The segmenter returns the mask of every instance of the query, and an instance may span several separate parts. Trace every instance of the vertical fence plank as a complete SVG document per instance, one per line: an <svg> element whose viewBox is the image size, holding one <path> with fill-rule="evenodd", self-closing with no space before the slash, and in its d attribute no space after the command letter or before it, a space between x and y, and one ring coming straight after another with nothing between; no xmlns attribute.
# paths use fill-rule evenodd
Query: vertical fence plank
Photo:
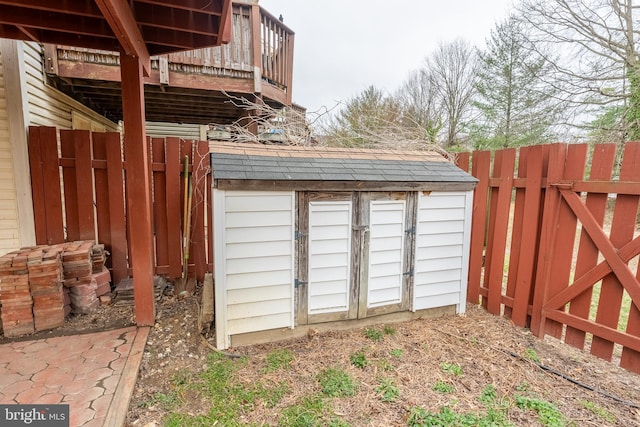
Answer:
<svg viewBox="0 0 640 427"><path fill-rule="evenodd" d="M487 248L488 257L486 261L489 265L488 280L484 280L488 285L487 309L491 314L499 315L501 310L502 288L504 269L504 263L509 219L516 149L504 149L497 152L494 163L493 178L499 178L499 186L492 188L491 197L492 208L490 222L490 239Z"/></svg>
<svg viewBox="0 0 640 427"><path fill-rule="evenodd" d="M40 142L42 158L43 187L45 198L47 240L46 244L55 244L64 242L65 237L62 207L62 198L60 182L60 170L58 156L58 146L56 129L52 127L42 127L40 131Z"/></svg>
<svg viewBox="0 0 640 427"><path fill-rule="evenodd" d="M638 196L618 194L614 209L610 235L611 242L617 250L633 239L635 228L639 200ZM609 274L602 281L600 297L597 310L596 319L597 323L617 329L623 294L623 288L617 277L613 274ZM640 181L640 143L630 143L625 145L620 174L620 181ZM606 360L611 360L613 353L614 343L594 335L591 347L591 353Z"/></svg>
<svg viewBox="0 0 640 427"><path fill-rule="evenodd" d="M198 281L203 281L207 266L205 232L204 228L205 220L206 178L210 165L208 153L208 143L205 141L194 141L194 161L193 184L192 223L191 241L192 241L193 254L192 258L194 263L196 277Z"/></svg>
<svg viewBox="0 0 640 427"><path fill-rule="evenodd" d="M41 148L41 134L42 128L38 127L30 126L28 130L28 146L31 182L33 206L34 210L34 219L36 240L36 244L42 245L47 243L47 221L43 171L43 162Z"/></svg>
<svg viewBox="0 0 640 427"><path fill-rule="evenodd" d="M113 242L111 232L110 205L109 194L109 186L106 162L106 134L102 132L94 132L92 137L94 164L94 176L96 204L96 221L97 225L98 241L105 245L105 249L110 253L113 253ZM112 261L110 257L107 260L107 266L112 268Z"/></svg>
<svg viewBox="0 0 640 427"><path fill-rule="evenodd" d="M512 228L511 232L510 253L507 278L506 295L511 298L512 304L505 303L504 312L504 316L508 318L512 318L513 304L513 299L515 295L516 281L522 243L522 232L524 217L524 204L525 188L517 188L514 183L515 192L515 196ZM529 147L522 147L519 151L517 177L521 179L526 178L527 174L527 163Z"/></svg>
<svg viewBox="0 0 640 427"><path fill-rule="evenodd" d="M526 164L526 184L523 196L523 211L522 226L520 230L521 238L520 237L521 246L515 274L514 301L511 317L512 321L518 326L524 327L527 323L529 303L531 298L534 268L539 239L538 231L540 210L540 198L543 170L543 146L534 146L527 149Z"/></svg>
<svg viewBox="0 0 640 427"><path fill-rule="evenodd" d="M549 147L548 158L547 185L545 190L540 232L539 256L537 262L534 286L533 304L530 329L533 334L539 337L543 337L544 331L543 325L546 319L542 316L542 307L547 298L547 284L550 279L550 268L554 253L554 244L561 193L551 185L560 181L563 175L567 148L567 144L554 144Z"/></svg>
<svg viewBox="0 0 640 427"><path fill-rule="evenodd" d="M548 297L552 297L568 286L571 272L572 263L577 223L576 215L565 202L561 200L559 208L555 245L555 254L551 262L549 280L546 284ZM583 180L588 146L584 144L577 145L573 144L568 146L563 176L564 181ZM559 339L562 335L563 327L561 323L551 320L547 320L545 326L545 333Z"/></svg>
<svg viewBox="0 0 640 427"><path fill-rule="evenodd" d="M469 168L470 152L462 152L456 154L455 161L456 165L461 169L466 172L468 172Z"/></svg>
<svg viewBox="0 0 640 427"><path fill-rule="evenodd" d="M599 144L594 147L589 177L589 181L607 181L611 179L616 150L615 144ZM583 230L580 239L574 277L579 278L596 265L598 261L599 251L587 233ZM602 226L604 220L607 204L608 194L587 193L585 204L598 224ZM585 319L589 317L592 295L592 288L588 291L584 292L573 299L569 308L569 313ZM580 349L584 349L585 337L585 332L579 329L567 326L565 337L565 343Z"/></svg>
<svg viewBox="0 0 640 427"><path fill-rule="evenodd" d="M73 135L75 149L76 167L75 165L77 198L78 208L78 220L79 236L81 240L96 240L94 209L94 192L91 145L91 136L89 131L83 130L74 130Z"/></svg>
<svg viewBox="0 0 640 427"><path fill-rule="evenodd" d="M127 246L127 238L124 195L124 175L122 156L122 150L120 134L115 132L108 132L105 140L106 146L107 172L109 195L109 212L112 241L112 249L111 254L113 270L113 275L112 279L114 284L118 284L121 280L128 277Z"/></svg>
<svg viewBox="0 0 640 427"><path fill-rule="evenodd" d="M75 148L72 130L60 130L60 145L62 168L63 185L64 193L64 210L66 222L66 237L68 241L80 240L79 222L78 215L78 197L76 175L75 169L77 163L75 153Z"/></svg>
<svg viewBox="0 0 640 427"><path fill-rule="evenodd" d="M475 304L479 303L479 294L481 282L482 264L485 240L487 205L487 199L489 187L489 175L491 163L491 153L488 151L474 151L472 158L472 175L479 180L474 192L472 223L470 243L470 259L468 285L467 296L467 300Z"/></svg>
<svg viewBox="0 0 640 427"><path fill-rule="evenodd" d="M164 139L160 138L151 138L151 144L152 166L153 204L156 259L156 268L168 266L169 262L168 247L169 247L167 223L167 217L168 213L166 201L167 194L166 183L166 176Z"/></svg>
<svg viewBox="0 0 640 427"><path fill-rule="evenodd" d="M166 201L167 218L168 248L169 277L173 279L179 278L181 274L182 257L181 252L182 243L181 234L181 217L182 211L181 186L181 171L180 142L178 138L172 137L166 138Z"/></svg>

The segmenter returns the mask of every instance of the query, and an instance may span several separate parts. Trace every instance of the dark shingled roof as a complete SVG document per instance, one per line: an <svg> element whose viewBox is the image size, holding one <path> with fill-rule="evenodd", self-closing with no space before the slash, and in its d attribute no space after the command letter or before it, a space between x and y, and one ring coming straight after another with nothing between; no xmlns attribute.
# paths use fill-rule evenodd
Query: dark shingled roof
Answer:
<svg viewBox="0 0 640 427"><path fill-rule="evenodd" d="M342 181L412 183L467 183L473 186L478 180L434 152L426 152L387 150L343 149L320 147L295 147L224 143L216 142L211 144L211 160L214 179L218 180L297 181Z"/></svg>

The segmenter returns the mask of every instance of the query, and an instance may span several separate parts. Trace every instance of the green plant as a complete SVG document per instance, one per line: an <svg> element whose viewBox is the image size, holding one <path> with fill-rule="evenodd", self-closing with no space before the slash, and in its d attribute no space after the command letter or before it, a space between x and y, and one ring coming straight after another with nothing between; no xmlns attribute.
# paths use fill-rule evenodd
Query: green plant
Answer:
<svg viewBox="0 0 640 427"><path fill-rule="evenodd" d="M536 398L517 395L516 394L515 399L516 406L522 409L532 410L538 414L538 419L541 424L548 427L559 427L567 425L567 420L562 413L558 410L556 406L549 402Z"/></svg>
<svg viewBox="0 0 640 427"><path fill-rule="evenodd" d="M169 393L167 394L159 392L160 393L156 393L148 400L143 401L140 406L144 408L148 408L156 406L166 411L170 411L177 407L181 403L180 399L176 393Z"/></svg>
<svg viewBox="0 0 640 427"><path fill-rule="evenodd" d="M385 325L383 329L383 333L386 335L394 335L396 332L395 328L389 325Z"/></svg>
<svg viewBox="0 0 640 427"><path fill-rule="evenodd" d="M288 368L291 363L294 359L294 355L290 350L286 349L279 350L275 350L268 353L266 357L266 367L263 372L272 372L284 368Z"/></svg>
<svg viewBox="0 0 640 427"><path fill-rule="evenodd" d="M526 392L530 390L531 388L531 386L525 381L523 381L515 387L515 390L519 392Z"/></svg>
<svg viewBox="0 0 640 427"><path fill-rule="evenodd" d="M257 396L265 402L266 407L270 408L275 407L278 403L290 390L287 384L283 382L281 382L271 387L266 387L260 383L256 386Z"/></svg>
<svg viewBox="0 0 640 427"><path fill-rule="evenodd" d="M407 421L408 427L430 427L434 426L445 427L472 426L487 427L505 427L513 425L506 419L504 412L495 410L490 410L485 414L464 413L462 414L455 413L450 407L441 407L439 412L434 412L428 411L422 408L412 407Z"/></svg>
<svg viewBox="0 0 640 427"><path fill-rule="evenodd" d="M376 362L376 364L379 368L381 370L387 372L392 371L396 368L385 358L382 358Z"/></svg>
<svg viewBox="0 0 640 427"><path fill-rule="evenodd" d="M356 385L348 373L340 369L330 368L324 370L318 374L317 378L322 388L323 394L330 397L336 397L353 396L356 391Z"/></svg>
<svg viewBox="0 0 640 427"><path fill-rule="evenodd" d="M371 341L378 342L382 340L383 338L383 333L379 330L372 328L366 328L364 332L365 337L371 340Z"/></svg>
<svg viewBox="0 0 640 427"><path fill-rule="evenodd" d="M351 427L349 426L351 425L346 422L336 418L331 418L333 419L329 420L328 427Z"/></svg>
<svg viewBox="0 0 640 427"><path fill-rule="evenodd" d="M393 357L400 358L403 354L404 350L402 349L397 348L395 349L390 350L390 355L395 356Z"/></svg>
<svg viewBox="0 0 640 427"><path fill-rule="evenodd" d="M443 372L457 376L461 376L462 375L462 371L461 367L457 364L453 363L441 362L440 366Z"/></svg>
<svg viewBox="0 0 640 427"><path fill-rule="evenodd" d="M433 385L432 388L435 391L441 393L451 393L455 390L454 386L448 383L441 381L439 381Z"/></svg>
<svg viewBox="0 0 640 427"><path fill-rule="evenodd" d="M284 409L279 421L279 426L286 427L319 427L323 425L322 419L322 415L324 411L324 404L321 396L317 395L303 397L301 402Z"/></svg>
<svg viewBox="0 0 640 427"><path fill-rule="evenodd" d="M383 402L388 402L395 401L399 397L400 391L391 378L383 378L378 386L375 387L375 392L379 394Z"/></svg>
<svg viewBox="0 0 640 427"><path fill-rule="evenodd" d="M367 360L365 352L361 350L351 355L350 356L350 360L351 364L359 368L364 369L369 363L369 361Z"/></svg>
<svg viewBox="0 0 640 427"><path fill-rule="evenodd" d="M482 391L480 396L479 397L479 401L484 404L487 405L491 404L495 402L496 396L496 390L494 386L490 384L486 386L485 386Z"/></svg>
<svg viewBox="0 0 640 427"><path fill-rule="evenodd" d="M534 362L539 363L541 361L535 350L532 348L526 348L523 353L523 357Z"/></svg>
<svg viewBox="0 0 640 427"><path fill-rule="evenodd" d="M589 401L583 401L582 403L584 407L597 416L603 420L607 422L612 424L616 422L616 417L612 414L605 408L594 403Z"/></svg>

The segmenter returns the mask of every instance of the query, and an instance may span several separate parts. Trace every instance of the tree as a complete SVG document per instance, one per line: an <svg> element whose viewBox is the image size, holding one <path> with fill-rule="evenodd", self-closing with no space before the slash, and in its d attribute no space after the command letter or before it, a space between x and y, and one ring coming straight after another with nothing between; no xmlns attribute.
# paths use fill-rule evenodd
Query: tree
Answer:
<svg viewBox="0 0 640 427"><path fill-rule="evenodd" d="M542 81L542 77L550 72L550 66L546 58L536 54L529 48L523 24L511 16L493 29L485 50L477 50L478 58L477 78L475 82L476 96L473 103L479 114L473 133L472 139L477 148L489 148L520 146L544 142L558 112L559 103L552 96L553 88Z"/></svg>
<svg viewBox="0 0 640 427"><path fill-rule="evenodd" d="M402 114L401 119L404 126L408 128L414 128L418 132L423 131L427 142L434 144L438 142L438 137L443 125L443 116L442 105L435 88L432 77L426 68L422 68L411 72L402 84L395 97L401 109Z"/></svg>
<svg viewBox="0 0 640 427"><path fill-rule="evenodd" d="M555 51L564 52L563 58L551 61L555 77L559 78L556 88L558 93L575 106L577 115L583 117L595 107L600 114L607 107L621 108L622 112L618 122L625 131L627 138L640 139L640 63L638 17L640 6L631 0L524 0L520 8L522 19L534 29L531 39L541 52L551 45Z"/></svg>
<svg viewBox="0 0 640 427"><path fill-rule="evenodd" d="M436 50L425 59L425 66L434 88L443 108L445 136L444 143L445 148L452 148L460 142L459 136L463 122L470 110L472 96L474 92L475 75L474 70L476 59L472 46L461 38L452 42L440 43Z"/></svg>

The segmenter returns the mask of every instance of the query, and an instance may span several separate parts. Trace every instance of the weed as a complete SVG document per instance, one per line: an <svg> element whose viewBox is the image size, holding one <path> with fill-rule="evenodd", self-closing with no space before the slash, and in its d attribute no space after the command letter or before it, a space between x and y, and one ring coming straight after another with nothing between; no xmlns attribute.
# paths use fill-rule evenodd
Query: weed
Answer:
<svg viewBox="0 0 640 427"><path fill-rule="evenodd" d="M515 390L519 392L526 392L530 390L531 388L531 386L525 381L523 381L515 387Z"/></svg>
<svg viewBox="0 0 640 427"><path fill-rule="evenodd" d="M467 426L496 427L513 426L505 417L503 412L494 410L490 410L485 414L479 414L469 413L461 414L455 413L450 407L441 407L439 412L431 412L421 408L415 407L410 409L410 413L407 422L408 426L413 427L442 426L442 427Z"/></svg>
<svg viewBox="0 0 640 427"><path fill-rule="evenodd" d="M400 391L391 378L383 378L378 386L375 387L375 391L379 394L383 402L390 402L394 401L399 397Z"/></svg>
<svg viewBox="0 0 640 427"><path fill-rule="evenodd" d="M376 364L381 370L387 372L392 371L396 368L385 358L381 358L383 359L378 360Z"/></svg>
<svg viewBox="0 0 640 427"><path fill-rule="evenodd" d="M451 393L455 390L454 386L448 383L441 381L439 381L433 385L432 388L435 391L441 393Z"/></svg>
<svg viewBox="0 0 640 427"><path fill-rule="evenodd" d="M403 354L404 350L402 349L397 348L395 349L390 350L390 355L396 357L396 358L400 358Z"/></svg>
<svg viewBox="0 0 640 427"><path fill-rule="evenodd" d="M365 337L371 340L372 341L377 342L382 341L383 337L383 333L379 330L372 328L366 328L364 332Z"/></svg>
<svg viewBox="0 0 640 427"><path fill-rule="evenodd" d="M458 364L443 362L440 365L440 366L443 372L455 375L456 376L461 376L462 374L462 370L461 368Z"/></svg>
<svg viewBox="0 0 640 427"><path fill-rule="evenodd" d="M193 379L193 374L189 370L185 369L181 369L176 372L172 375L172 379L171 381L174 386L177 387L185 386L192 383Z"/></svg>
<svg viewBox="0 0 640 427"><path fill-rule="evenodd" d="M346 422L336 418L332 418L328 423L328 427L351 427L349 426L351 425Z"/></svg>
<svg viewBox="0 0 640 427"><path fill-rule="evenodd" d="M317 378L322 388L323 394L330 397L336 397L353 396L356 391L356 385L348 373L340 369L330 368L325 370L324 370L318 374Z"/></svg>
<svg viewBox="0 0 640 427"><path fill-rule="evenodd" d="M532 410L538 414L538 419L541 424L548 427L558 427L567 425L567 420L562 413L558 410L556 406L549 402L536 398L517 395L516 394L515 399L516 406L522 409Z"/></svg>
<svg viewBox="0 0 640 427"><path fill-rule="evenodd" d="M616 417L612 414L605 408L594 403L589 401L582 401L583 406L595 415L604 420L612 424L616 422Z"/></svg>
<svg viewBox="0 0 640 427"><path fill-rule="evenodd" d="M482 391L480 396L479 397L479 401L484 404L487 405L494 403L496 398L496 390L494 386L490 384L486 386L485 386Z"/></svg>
<svg viewBox="0 0 640 427"><path fill-rule="evenodd" d="M291 363L294 359L294 355L290 350L286 349L282 349L280 350L275 350L268 353L266 357L266 367L264 368L264 372L272 372L281 369L288 368Z"/></svg>
<svg viewBox="0 0 640 427"><path fill-rule="evenodd" d="M535 350L532 348L528 348L524 350L523 355L524 358L532 361L538 363L541 361Z"/></svg>
<svg viewBox="0 0 640 427"><path fill-rule="evenodd" d="M383 329L383 333L386 335L394 335L396 332L395 328L389 325L385 325Z"/></svg>
<svg viewBox="0 0 640 427"><path fill-rule="evenodd" d="M369 361L367 360L365 352L361 350L351 355L350 356L350 360L351 364L359 368L364 369L369 363Z"/></svg>

